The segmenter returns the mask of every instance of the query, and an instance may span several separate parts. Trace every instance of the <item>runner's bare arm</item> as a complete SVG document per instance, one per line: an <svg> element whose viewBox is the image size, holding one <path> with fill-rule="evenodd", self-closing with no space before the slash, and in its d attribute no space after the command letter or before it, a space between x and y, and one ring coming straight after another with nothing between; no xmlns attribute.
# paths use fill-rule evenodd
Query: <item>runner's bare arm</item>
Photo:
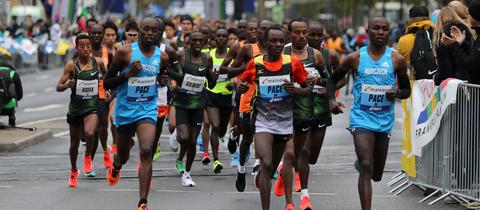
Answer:
<svg viewBox="0 0 480 210"><path fill-rule="evenodd" d="M58 82L56 89L57 92L62 92L69 88L70 88L74 87L75 83L75 82L73 79L73 75L74 65L72 60L71 60L69 61L68 61L64 68L64 70Z"/></svg>
<svg viewBox="0 0 480 210"><path fill-rule="evenodd" d="M132 70L136 65L132 65L129 71L124 73L119 74L120 71L124 68L128 66L131 55L131 48L127 45L120 48L119 48L112 62L112 64L109 68L107 72L107 75L104 82L105 89L112 89L118 86L124 82L126 81L129 76L134 75Z"/></svg>
<svg viewBox="0 0 480 210"><path fill-rule="evenodd" d="M178 77L176 78L171 77L178 83L176 84L182 84L184 78L183 67L185 64L185 52L184 50L180 50L176 52L177 58L178 60L176 64L177 68L173 70L177 71Z"/></svg>
<svg viewBox="0 0 480 210"><path fill-rule="evenodd" d="M100 73L101 71L102 77L101 79L105 79L106 77L107 71L104 64L103 60L101 58L95 57L95 59L99 68Z"/></svg>
<svg viewBox="0 0 480 210"><path fill-rule="evenodd" d="M346 74L352 69L356 69L358 65L360 55L360 51L356 51L346 57L343 63L341 63L327 82L327 92L329 100L334 100L335 98L335 92L337 84L340 80L344 79Z"/></svg>
<svg viewBox="0 0 480 210"><path fill-rule="evenodd" d="M169 69L168 73L169 77L173 79L174 80L181 80L183 77L183 72L178 61L178 59L177 52L171 47L167 46L165 49L165 51L167 54L169 59L168 64L169 64L168 69Z"/></svg>
<svg viewBox="0 0 480 210"><path fill-rule="evenodd" d="M251 45L245 45L244 47L240 48L239 52L233 63L232 63L228 73L229 78L232 78L237 76L241 74L245 71L246 67L246 64L250 61L251 57L250 53L251 49Z"/></svg>
<svg viewBox="0 0 480 210"><path fill-rule="evenodd" d="M329 58L330 64L332 68L333 69L337 69L340 64L340 57L338 53L334 50L329 50ZM345 76L343 79L338 82L336 88L337 90L340 89L346 85L346 82L347 80Z"/></svg>
<svg viewBox="0 0 480 210"><path fill-rule="evenodd" d="M230 72L230 70L228 66L232 63L233 59L237 56L237 53L239 49L239 43L236 43L231 47L227 53L227 54L224 59L219 69L219 72L222 73L226 72Z"/></svg>
<svg viewBox="0 0 480 210"><path fill-rule="evenodd" d="M246 64L241 65L243 66L237 67L235 68L231 67L228 72L228 78L233 78L239 75L244 72L246 68Z"/></svg>
<svg viewBox="0 0 480 210"><path fill-rule="evenodd" d="M208 85L210 89L213 89L215 87L217 79L218 79L218 72L213 71L213 60L211 56L207 54L206 56L208 63L208 70L207 75Z"/></svg>
<svg viewBox="0 0 480 210"><path fill-rule="evenodd" d="M397 76L399 88L396 92L394 92L393 98L405 99L409 97L411 93L411 89L409 79L407 72L407 65L405 60L404 57L397 53L393 53L392 56L393 63L395 70L395 72ZM387 98L391 97L387 93Z"/></svg>
<svg viewBox="0 0 480 210"><path fill-rule="evenodd" d="M162 52L161 55L161 62L159 78L160 79L159 82L161 86L165 86L168 84L169 76L168 77L169 56L165 53Z"/></svg>

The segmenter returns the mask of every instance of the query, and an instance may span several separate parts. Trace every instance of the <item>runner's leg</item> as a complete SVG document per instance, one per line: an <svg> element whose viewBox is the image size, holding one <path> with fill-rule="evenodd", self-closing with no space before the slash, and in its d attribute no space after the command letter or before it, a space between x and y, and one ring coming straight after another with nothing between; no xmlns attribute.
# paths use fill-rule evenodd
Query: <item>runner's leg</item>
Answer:
<svg viewBox="0 0 480 210"><path fill-rule="evenodd" d="M203 120L201 133L202 137L202 141L204 148L204 152L209 152L209 144L211 133L211 128L208 116L206 109L204 111L204 115ZM213 149L213 144L212 147Z"/></svg>
<svg viewBox="0 0 480 210"><path fill-rule="evenodd" d="M285 151L283 155L283 160L282 171L279 172L283 178L284 186L285 193L286 205L293 203L292 200L292 193L293 171L293 164L295 160L295 148L293 140L289 140L286 144L286 146L283 146L283 150ZM275 143L274 146L274 154L278 153L276 149L281 150L282 147L281 147L279 143ZM280 148L275 148L275 147L279 147Z"/></svg>
<svg viewBox="0 0 480 210"><path fill-rule="evenodd" d="M388 134L377 134L375 138L374 160L374 162L372 180L376 182L377 182L381 181L383 174L386 161L388 152L389 144L388 144L389 139Z"/></svg>
<svg viewBox="0 0 480 210"><path fill-rule="evenodd" d="M155 136L156 126L152 124L148 123L142 123L137 126L137 133L140 151L140 161L141 167L139 175L140 195L140 199L147 199L149 191L152 174L152 159L153 155L152 148L154 144L155 140Z"/></svg>
<svg viewBox="0 0 480 210"><path fill-rule="evenodd" d="M273 159L272 153L274 141L274 137L271 133L256 133L254 136L255 146L255 150L256 150L261 163L260 170L260 189L259 189L261 198L262 210L270 210L270 201L271 181L272 173L274 172Z"/></svg>
<svg viewBox="0 0 480 210"><path fill-rule="evenodd" d="M72 171L76 171L77 169L77 162L78 150L80 142L80 138L82 131L82 130L80 126L69 125L70 140L69 157L70 155L71 169Z"/></svg>
<svg viewBox="0 0 480 210"><path fill-rule="evenodd" d="M155 135L154 143L152 147L152 159L154 155L159 144L160 137L162 133L163 127L163 125L165 117L161 117L163 118L157 118L156 128Z"/></svg>
<svg viewBox="0 0 480 210"><path fill-rule="evenodd" d="M211 126L210 141L212 148L212 152L214 160L218 160L219 139L220 115L220 110L216 107L207 106L206 111L208 120ZM202 135L204 133L205 127L202 131Z"/></svg>
<svg viewBox="0 0 480 210"><path fill-rule="evenodd" d="M358 190L362 208L362 210L370 210L371 208L372 191L371 180L373 171L374 159L375 135L371 132L360 132L354 135L354 139L355 149L360 165L360 174L358 180Z"/></svg>

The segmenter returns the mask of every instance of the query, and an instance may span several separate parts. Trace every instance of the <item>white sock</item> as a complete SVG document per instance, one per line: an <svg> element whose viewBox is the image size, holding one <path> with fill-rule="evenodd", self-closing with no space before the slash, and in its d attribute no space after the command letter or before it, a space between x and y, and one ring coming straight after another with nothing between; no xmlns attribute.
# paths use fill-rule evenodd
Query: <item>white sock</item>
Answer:
<svg viewBox="0 0 480 210"><path fill-rule="evenodd" d="M190 177L190 172L185 171L183 175L185 177Z"/></svg>
<svg viewBox="0 0 480 210"><path fill-rule="evenodd" d="M244 174L245 174L246 170L246 167L245 166L241 166L239 163L238 168L238 172Z"/></svg>
<svg viewBox="0 0 480 210"><path fill-rule="evenodd" d="M176 142L177 136L177 132L176 128L172 134L171 133L170 139L172 139L173 141L173 138Z"/></svg>
<svg viewBox="0 0 480 210"><path fill-rule="evenodd" d="M255 159L255 161L254 165L260 165L260 159Z"/></svg>
<svg viewBox="0 0 480 210"><path fill-rule="evenodd" d="M305 197L309 197L308 190L309 189L302 189L301 192L301 199L303 199Z"/></svg>

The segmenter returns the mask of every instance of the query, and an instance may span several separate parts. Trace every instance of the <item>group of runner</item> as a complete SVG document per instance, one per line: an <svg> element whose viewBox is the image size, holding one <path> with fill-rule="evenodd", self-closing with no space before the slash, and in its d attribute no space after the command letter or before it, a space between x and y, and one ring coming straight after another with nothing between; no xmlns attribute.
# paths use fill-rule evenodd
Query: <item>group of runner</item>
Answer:
<svg viewBox="0 0 480 210"><path fill-rule="evenodd" d="M317 162L328 125L332 125L331 113L336 114L341 113L343 105L335 101L335 90L343 86L346 73L351 70L355 71L354 98L350 118L351 122L350 129L354 138L360 175L358 188L363 209L371 209L371 179L377 182L381 179L388 149L389 135L394 125L394 98L407 98L410 93L405 61L401 56L387 47L389 24L385 18L372 18L368 25L368 32L371 40L370 45L348 56L341 62L338 53L321 47L326 34L324 27L319 22L309 22L300 18L292 20L285 29L268 20L258 21L239 21L237 27L239 40L231 42L230 38L231 30L220 26L214 30L207 25L201 25L198 31L193 30L194 22L190 16L181 16L182 33L172 39L162 37L167 24L160 18L144 18L139 25L133 24L126 29L127 42L105 44L107 35L117 31L114 25L93 23L89 26L88 34L77 35L75 42L77 53L66 65L57 87L57 91L71 90L70 103L67 116L70 132L70 148L71 170L68 186L76 188L78 173L76 163L80 139L86 139L83 170L86 176L96 176L92 164L99 138L104 154L104 165L107 170L107 183L112 186L119 182L122 167L129 159L130 150L134 144L133 137L137 136L140 154L137 170L140 180L138 209L147 209L147 201L152 175L152 160L159 158L159 141L165 118L168 118L171 150L179 152L175 165L177 172L182 174L181 185L191 187L196 185L191 176L192 165L197 151L197 138L201 131L205 148L201 163L208 165L211 161L208 146L210 142L213 158L212 169L213 173L220 173L223 167L219 157L219 141L228 135L228 151L239 156L235 186L240 193L246 190L246 164L250 155L250 146L254 142L255 150L255 184L260 190L262 209L270 209L271 180L278 170L277 180L274 185L274 194L286 197L286 209L294 209L292 198L292 183L295 176L295 191L301 192L300 209L313 209L308 191L309 166ZM109 123L113 139L112 148L107 143ZM115 154L112 161L110 154Z"/></svg>

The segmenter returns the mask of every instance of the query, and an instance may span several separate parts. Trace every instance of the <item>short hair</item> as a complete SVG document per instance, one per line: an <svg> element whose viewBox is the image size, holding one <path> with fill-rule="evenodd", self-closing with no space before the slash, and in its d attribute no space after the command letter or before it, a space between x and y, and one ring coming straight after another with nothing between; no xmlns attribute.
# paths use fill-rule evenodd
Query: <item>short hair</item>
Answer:
<svg viewBox="0 0 480 210"><path fill-rule="evenodd" d="M285 36L286 34L287 36L287 33L284 28L277 25L273 25L275 26L270 27L265 31L264 36L264 38L263 36L265 43L268 39L268 38L270 31L274 30L278 30L283 32Z"/></svg>
<svg viewBox="0 0 480 210"><path fill-rule="evenodd" d="M155 16L154 18L157 22L159 27L159 31L163 32L165 28L165 26L163 18L160 16Z"/></svg>
<svg viewBox="0 0 480 210"><path fill-rule="evenodd" d="M414 5L409 11L409 16L410 18L425 17L429 17L429 11L427 7L418 5Z"/></svg>
<svg viewBox="0 0 480 210"><path fill-rule="evenodd" d="M189 15L181 15L180 18L180 23L184 21L185 20L186 20L190 21L193 26L194 23L193 18Z"/></svg>
<svg viewBox="0 0 480 210"><path fill-rule="evenodd" d="M307 20L304 19L300 17L298 18L296 18L292 20L289 22L288 23L288 31L290 31L291 33L292 29L292 24L295 22L304 22L307 26L308 29L308 24Z"/></svg>
<svg viewBox="0 0 480 210"><path fill-rule="evenodd" d="M96 19L92 17L93 18L89 18L86 22L88 25L89 22L93 22L97 24L99 23L97 19L96 21Z"/></svg>
<svg viewBox="0 0 480 210"><path fill-rule="evenodd" d="M238 29L234 28L229 28L227 31L228 34L236 34L234 35L239 36L239 32L240 33Z"/></svg>
<svg viewBox="0 0 480 210"><path fill-rule="evenodd" d="M129 21L127 25L125 27L125 31L129 31L133 29L134 30L139 31L139 27L137 22L133 20Z"/></svg>
<svg viewBox="0 0 480 210"><path fill-rule="evenodd" d="M171 28L176 29L175 25L171 20L165 19L167 20L164 20L165 27L168 26L173 27Z"/></svg>
<svg viewBox="0 0 480 210"><path fill-rule="evenodd" d="M104 23L103 26L103 27L105 31L108 27L109 28L115 31L116 35L118 32L118 28L115 23L111 21L108 21Z"/></svg>
<svg viewBox="0 0 480 210"><path fill-rule="evenodd" d="M82 33L78 35L77 35L75 39L75 46L78 46L79 41L82 40L86 39L90 40L90 36L86 33Z"/></svg>

